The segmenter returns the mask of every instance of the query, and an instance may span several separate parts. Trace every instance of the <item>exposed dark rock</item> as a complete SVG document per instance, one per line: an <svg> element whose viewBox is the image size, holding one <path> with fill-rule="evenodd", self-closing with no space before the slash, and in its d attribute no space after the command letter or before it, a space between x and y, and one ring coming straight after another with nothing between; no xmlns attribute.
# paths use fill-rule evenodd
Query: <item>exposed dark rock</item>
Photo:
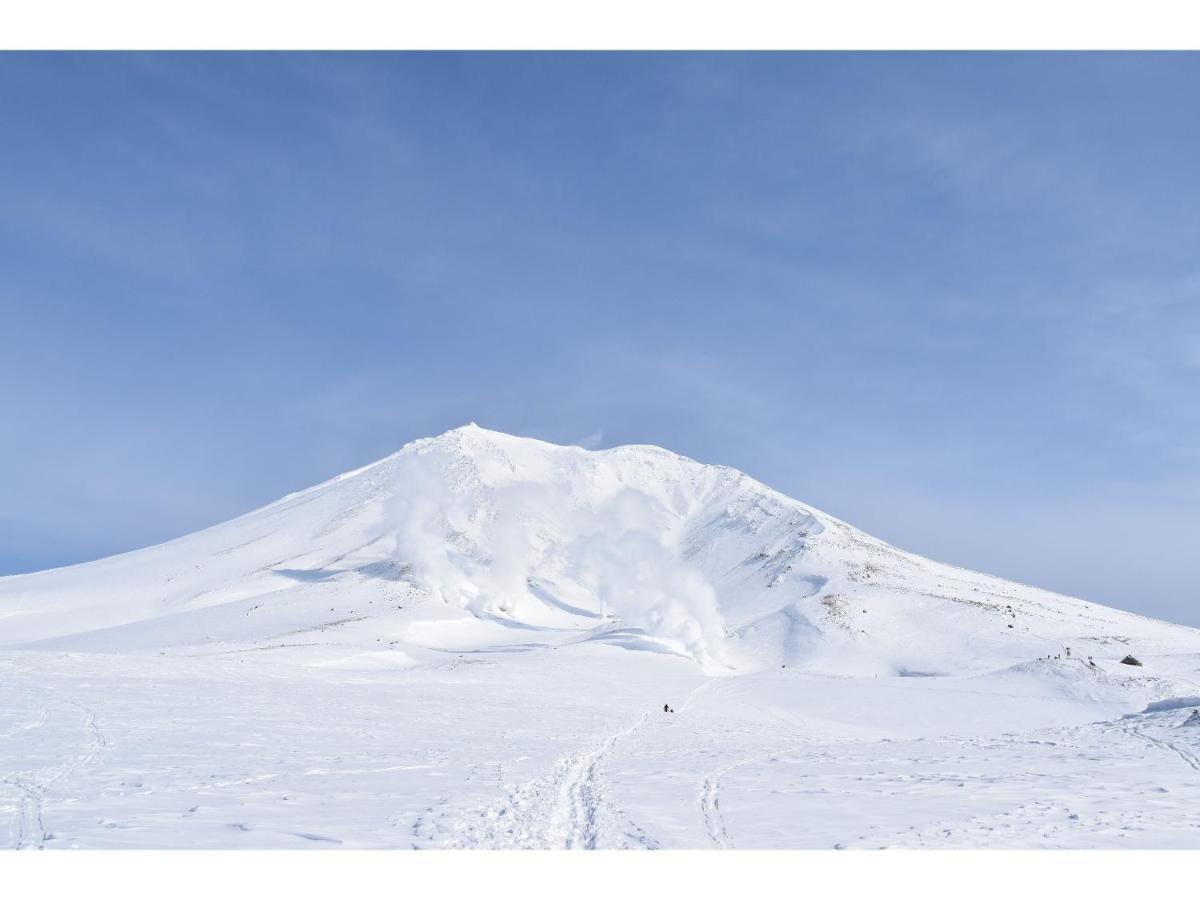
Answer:
<svg viewBox="0 0 1200 900"><path fill-rule="evenodd" d="M1134 666L1142 666L1142 663L1136 658L1131 655L1126 655L1120 662L1122 664Z"/></svg>

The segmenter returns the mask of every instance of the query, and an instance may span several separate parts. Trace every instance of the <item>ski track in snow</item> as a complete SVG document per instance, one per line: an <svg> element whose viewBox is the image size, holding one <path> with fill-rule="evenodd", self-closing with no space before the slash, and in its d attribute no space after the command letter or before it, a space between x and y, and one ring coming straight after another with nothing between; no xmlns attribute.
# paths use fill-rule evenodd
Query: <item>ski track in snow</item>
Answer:
<svg viewBox="0 0 1200 900"><path fill-rule="evenodd" d="M10 842L12 849L43 849L47 840L53 836L46 828L44 809L46 794L50 788L96 759L107 748L107 739L99 727L96 712L74 700L55 697L57 701L83 714L83 726L87 733L85 746L81 752L68 757L58 765L32 771L10 771L0 781L13 787L17 791L16 807L9 824ZM48 717L48 710L44 708L37 722L23 727L30 728L44 725Z"/></svg>
<svg viewBox="0 0 1200 900"><path fill-rule="evenodd" d="M643 713L632 725L606 737L593 749L558 759L551 774L521 785L510 791L504 801L471 814L448 827L450 834L449 845L459 848L597 849L606 835L607 820L617 815L608 808L608 793L604 776L607 761L617 743L635 734L648 721L649 713ZM632 839L644 845L654 844L636 824L630 822Z"/></svg>
<svg viewBox="0 0 1200 900"><path fill-rule="evenodd" d="M701 814L705 829L711 843L718 849L733 849L734 845L727 832L720 808L720 777L730 770L726 769L712 774L704 779L699 800Z"/></svg>
<svg viewBox="0 0 1200 900"><path fill-rule="evenodd" d="M607 796L603 779L605 761L619 740L630 736L644 725L649 714L645 712L633 726L606 738L598 748L583 755L567 768L567 775L560 790L560 801L552 818L556 825L555 830L563 834L563 846L567 849L596 849L601 836L601 812Z"/></svg>
<svg viewBox="0 0 1200 900"><path fill-rule="evenodd" d="M1156 737L1148 733L1149 724L1144 722L1126 721L1122 725L1123 730L1135 737L1140 739L1152 747L1159 750L1174 754L1193 770L1200 771L1200 757L1185 749L1175 742L1167 739Z"/></svg>
<svg viewBox="0 0 1200 900"><path fill-rule="evenodd" d="M734 771L744 766L753 765L775 757L784 752L786 748L779 748L750 756L732 764L716 770L705 777L702 784L698 799L701 818L706 833L713 847L717 849L735 849L735 845L727 829L720 803L722 779Z"/></svg>
<svg viewBox="0 0 1200 900"><path fill-rule="evenodd" d="M811 732L804 723L755 703L747 703L746 706L761 713L769 720L774 720L782 724L789 734L799 732L801 736L794 740L790 738L777 747L750 755L730 765L717 769L706 776L702 782L698 798L701 821L712 846L717 849L735 849L735 845L728 832L720 802L722 779L737 769L776 758L812 740ZM685 704L685 709L707 688L717 683L715 679L707 682L692 692Z"/></svg>

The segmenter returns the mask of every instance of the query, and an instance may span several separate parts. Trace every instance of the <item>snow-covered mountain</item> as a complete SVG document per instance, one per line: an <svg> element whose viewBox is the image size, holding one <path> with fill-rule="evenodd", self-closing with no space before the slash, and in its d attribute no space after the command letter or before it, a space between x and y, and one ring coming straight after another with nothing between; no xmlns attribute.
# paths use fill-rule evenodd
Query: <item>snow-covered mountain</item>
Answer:
<svg viewBox="0 0 1200 900"><path fill-rule="evenodd" d="M649 446L589 452L467 427L410 444L392 456L207 530L155 547L64 569L0 579L0 814L13 847L765 848L770 847L1195 847L1200 829L1200 728L1193 727L1200 704L1200 632L944 565L899 550L728 468L707 466Z"/></svg>
<svg viewBox="0 0 1200 900"><path fill-rule="evenodd" d="M949 566L906 553L726 467L704 465L655 447L631 446L591 451L505 435L471 425L404 446L398 453L216 527L151 548L49 572L0 579L0 645L95 650L227 649L301 643L299 636L320 635L320 657L367 655L381 665L419 658L428 651L547 646L593 641L690 657L712 674L789 666L836 674L941 674L983 671L1057 654L1118 659L1134 648L1156 654L1200 649L1199 632Z"/></svg>

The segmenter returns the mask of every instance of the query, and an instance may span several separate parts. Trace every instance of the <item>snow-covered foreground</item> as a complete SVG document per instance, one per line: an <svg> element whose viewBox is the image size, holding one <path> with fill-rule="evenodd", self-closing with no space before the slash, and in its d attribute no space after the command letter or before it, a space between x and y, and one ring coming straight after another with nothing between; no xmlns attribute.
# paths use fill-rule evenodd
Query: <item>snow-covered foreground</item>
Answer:
<svg viewBox="0 0 1200 900"><path fill-rule="evenodd" d="M467 428L409 446L393 457L194 536L96 563L0 580L0 813L12 847L778 848L981 847L1200 847L1200 660L1200 633L925 560L893 548L736 473L644 447L589 453ZM1144 666L1120 664L1131 651Z"/></svg>
<svg viewBox="0 0 1200 900"><path fill-rule="evenodd" d="M449 654L441 661L406 670L351 671L303 666L258 651L192 658L14 652L0 659L1 812L13 847L329 847L790 848L875 847L1200 847L1200 727L1188 726L1186 707L1124 717L1122 701L1078 699L1059 677L844 678L788 671L708 679L687 661L600 645L549 651Z"/></svg>

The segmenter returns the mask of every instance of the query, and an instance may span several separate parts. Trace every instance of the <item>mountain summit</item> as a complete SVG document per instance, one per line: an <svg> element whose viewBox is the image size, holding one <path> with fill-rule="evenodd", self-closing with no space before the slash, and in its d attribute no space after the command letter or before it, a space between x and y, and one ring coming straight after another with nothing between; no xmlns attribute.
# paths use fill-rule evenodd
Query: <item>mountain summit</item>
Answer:
<svg viewBox="0 0 1200 900"><path fill-rule="evenodd" d="M705 465L653 446L629 446L593 451L491 432L473 424L409 444L393 455L220 525L150 548L63 569L0 579L0 646L110 651L209 652L307 646L315 658L369 661L373 666L410 665L431 654L540 650L591 641L690 658L711 674L788 666L841 675L963 674L1059 655L1118 657L1134 646L1157 652L1180 652L1200 646L1198 632L946 565L903 552L727 467Z"/></svg>

